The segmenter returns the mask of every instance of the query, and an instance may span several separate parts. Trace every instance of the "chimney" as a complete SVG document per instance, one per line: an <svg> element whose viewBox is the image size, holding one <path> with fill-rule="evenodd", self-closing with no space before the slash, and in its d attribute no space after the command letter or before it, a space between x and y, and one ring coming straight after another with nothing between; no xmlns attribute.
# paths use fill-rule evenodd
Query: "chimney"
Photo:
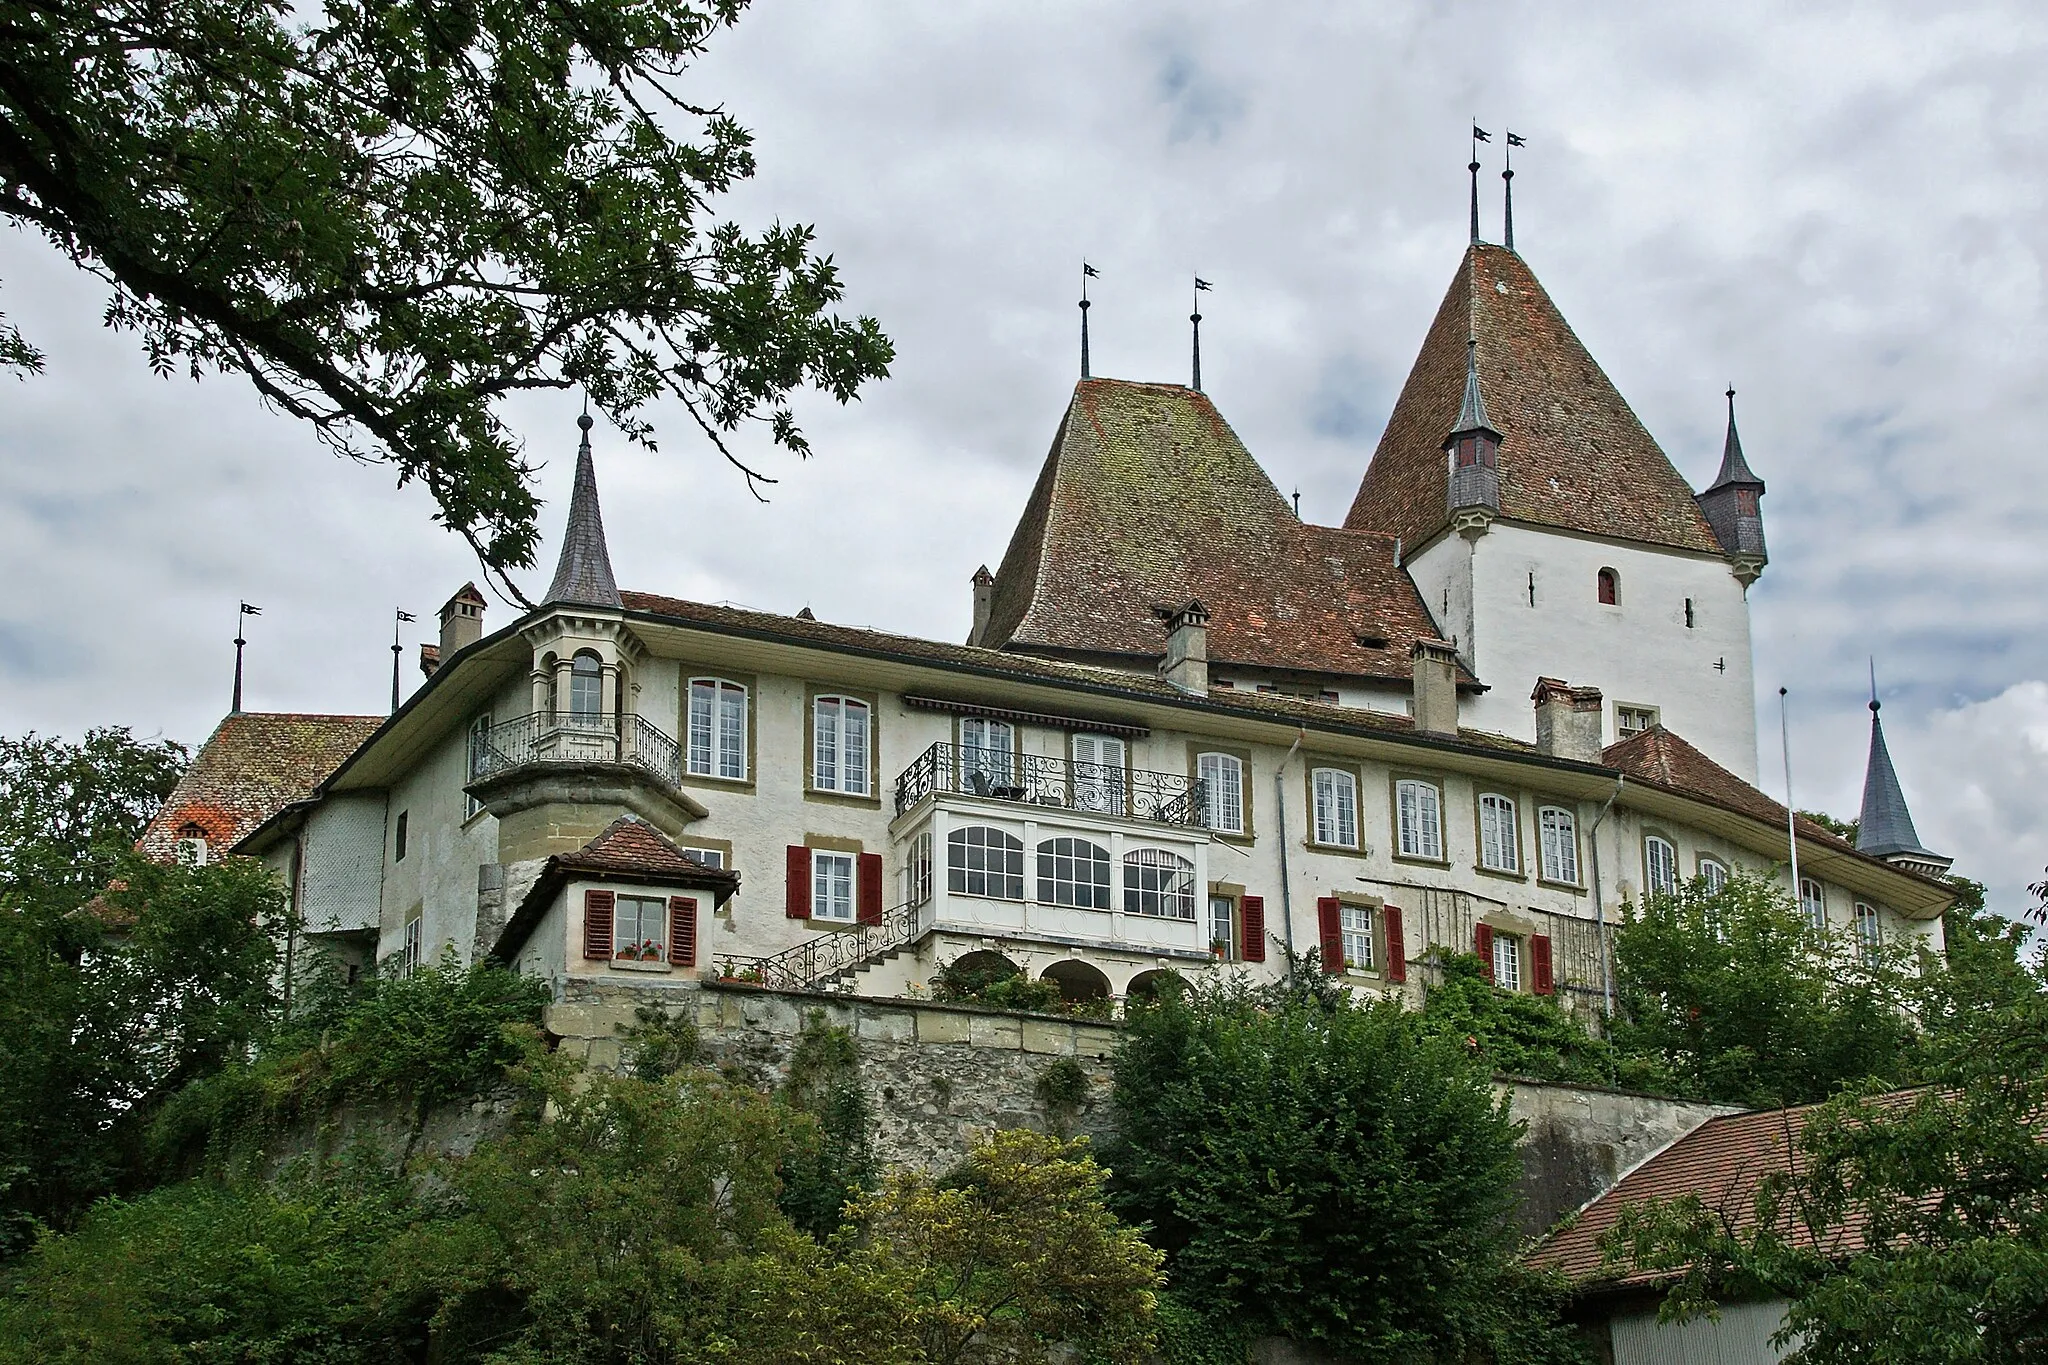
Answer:
<svg viewBox="0 0 2048 1365"><path fill-rule="evenodd" d="M441 652L439 646L431 643L421 642L418 647L419 655L419 667L422 674L430 677L439 667Z"/></svg>
<svg viewBox="0 0 2048 1365"><path fill-rule="evenodd" d="M479 640L483 634L482 615L487 604L473 582L464 585L440 610L440 644L435 662L436 666L451 659L462 648Z"/></svg>
<svg viewBox="0 0 2048 1365"><path fill-rule="evenodd" d="M1454 736L1459 728L1458 667L1456 649L1443 640L1420 639L1413 645L1413 719L1417 732Z"/></svg>
<svg viewBox="0 0 2048 1365"><path fill-rule="evenodd" d="M1167 649L1160 668L1161 675L1176 688L1197 695L1206 695L1209 689L1206 638L1206 630L1209 614L1197 598L1174 614L1168 624Z"/></svg>
<svg viewBox="0 0 2048 1365"><path fill-rule="evenodd" d="M990 617L995 579L985 564L977 569L971 580L973 587L973 604L972 625L968 644L975 646L984 645Z"/></svg>
<svg viewBox="0 0 2048 1365"><path fill-rule="evenodd" d="M1601 742L1603 695L1597 687L1573 687L1563 681L1547 677L1539 679L1532 694L1536 716L1536 745L1539 752L1547 756L1589 763L1599 762L1602 751Z"/></svg>

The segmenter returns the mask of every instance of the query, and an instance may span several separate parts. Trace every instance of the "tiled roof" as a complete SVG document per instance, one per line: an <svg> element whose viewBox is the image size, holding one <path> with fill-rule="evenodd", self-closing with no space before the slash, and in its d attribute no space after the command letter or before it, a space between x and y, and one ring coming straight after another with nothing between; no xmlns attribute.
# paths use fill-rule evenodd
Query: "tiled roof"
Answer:
<svg viewBox="0 0 2048 1365"><path fill-rule="evenodd" d="M709 867L684 855L679 848L651 826L633 816L622 816L579 850L553 856L551 865L566 872L595 875L620 874L657 878L688 878L693 884L707 878L720 884L739 881L737 873Z"/></svg>
<svg viewBox="0 0 2048 1365"><path fill-rule="evenodd" d="M1786 822L1786 807L1715 762L1678 735L1660 726L1653 726L1642 733L1607 747L1600 762L1637 780L1716 804L1782 828ZM1856 851L1846 840L1802 816L1798 820L1799 838L1850 852Z"/></svg>
<svg viewBox="0 0 2048 1365"><path fill-rule="evenodd" d="M1501 515L1512 520L1717 554L1721 549L1685 482L1574 333L1520 256L1502 246L1474 245L1468 250L1420 349L1345 522L1348 527L1403 536L1413 549L1448 525L1448 470L1442 444L1457 424L1465 383L1467 337L1477 340L1477 367L1491 425L1504 436L1499 455Z"/></svg>
<svg viewBox="0 0 2048 1365"><path fill-rule="evenodd" d="M1652 1285L1670 1276L1670 1271L1634 1270L1625 1264L1603 1270L1600 1240L1631 1205L1695 1195L1739 1234L1757 1227L1755 1196L1764 1178L1791 1170L1806 1123L1819 1106L1809 1105L1714 1117L1642 1163L1582 1209L1574 1221L1545 1238L1526 1258L1535 1266L1562 1271L1570 1280L1610 1288ZM1818 1243L1809 1230L1788 1217L1779 1230L1796 1246L1833 1253L1850 1251L1858 1242L1862 1220L1853 1217L1825 1234L1825 1244ZM1919 1091L1903 1091L1880 1097L1875 1103L1888 1108L1908 1104Z"/></svg>
<svg viewBox="0 0 2048 1365"><path fill-rule="evenodd" d="M1209 610L1208 655L1213 662L1409 681L1409 646L1437 631L1412 583L1394 561L1394 537L1304 525L1205 394L1183 386L1094 379L1079 382L996 577L986 644L1013 650L1158 657L1165 649L1166 615L1196 598Z"/></svg>
<svg viewBox="0 0 2048 1365"><path fill-rule="evenodd" d="M179 830L190 824L200 827L215 851L230 848L290 803L303 799L385 721L383 716L368 716L241 712L227 716L198 752L173 792L138 840L137 850L154 861L172 861Z"/></svg>

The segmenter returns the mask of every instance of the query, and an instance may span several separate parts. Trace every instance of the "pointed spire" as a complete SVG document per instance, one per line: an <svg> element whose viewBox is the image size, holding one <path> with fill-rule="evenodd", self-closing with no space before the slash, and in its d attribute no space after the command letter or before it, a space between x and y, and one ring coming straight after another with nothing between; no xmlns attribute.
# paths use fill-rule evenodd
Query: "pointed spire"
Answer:
<svg viewBox="0 0 2048 1365"><path fill-rule="evenodd" d="M1866 775L1856 841L1857 851L1890 860L1901 857L1909 861L1942 860L1921 846L1886 744L1879 715L1880 707L1873 684L1873 696L1868 704L1871 715L1871 733Z"/></svg>
<svg viewBox="0 0 2048 1365"><path fill-rule="evenodd" d="M622 606L609 558L600 511L589 432L594 422L587 410L577 420L582 433L565 535L556 572L543 605L566 604L618 608Z"/></svg>
<svg viewBox="0 0 2048 1365"><path fill-rule="evenodd" d="M1723 457L1719 473L1709 489L1734 484L1753 484L1761 486L1763 482L1747 467L1737 428L1734 406L1735 391L1731 385L1726 392L1728 411Z"/></svg>
<svg viewBox="0 0 2048 1365"><path fill-rule="evenodd" d="M1486 410L1476 370L1476 338L1468 335L1465 387L1456 431L1461 433L1482 430L1495 431Z"/></svg>

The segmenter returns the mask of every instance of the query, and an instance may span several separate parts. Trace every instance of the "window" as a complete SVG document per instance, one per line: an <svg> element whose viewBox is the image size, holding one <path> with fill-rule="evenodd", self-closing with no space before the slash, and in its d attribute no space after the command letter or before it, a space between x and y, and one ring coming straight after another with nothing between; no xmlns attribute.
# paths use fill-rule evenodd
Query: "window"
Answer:
<svg viewBox="0 0 2048 1365"><path fill-rule="evenodd" d="M1676 892L1678 883L1676 849L1669 841L1659 836L1651 835L1646 838L1644 858L1646 888L1650 895L1667 895Z"/></svg>
<svg viewBox="0 0 2048 1365"><path fill-rule="evenodd" d="M1435 785L1417 780L1402 780L1396 783L1396 796L1399 850L1402 856L1438 860L1442 858L1439 791Z"/></svg>
<svg viewBox="0 0 2048 1365"><path fill-rule="evenodd" d="M819 696L814 703L813 787L818 790L865 796L870 793L870 706L860 700L838 696Z"/></svg>
<svg viewBox="0 0 2048 1365"><path fill-rule="evenodd" d="M1355 849L1358 845L1357 806L1357 784L1354 774L1341 769L1319 768L1313 773L1314 835L1316 843Z"/></svg>
<svg viewBox="0 0 2048 1365"><path fill-rule="evenodd" d="M1709 894L1717 893L1723 889L1727 883L1730 874L1727 866L1714 858L1702 858L1699 865L1699 876Z"/></svg>
<svg viewBox="0 0 2048 1365"><path fill-rule="evenodd" d="M409 841L408 837L409 812L401 811L396 818L394 833L394 862L403 862L407 855Z"/></svg>
<svg viewBox="0 0 2048 1365"><path fill-rule="evenodd" d="M572 660L570 684L570 717L573 723L586 726L599 722L602 709L602 673L601 662L596 654L587 651L576 654Z"/></svg>
<svg viewBox="0 0 2048 1365"><path fill-rule="evenodd" d="M178 829L175 846L175 857L179 864L193 867L204 866L208 860L208 843L205 828L194 822L187 822Z"/></svg>
<svg viewBox="0 0 2048 1365"><path fill-rule="evenodd" d="M689 685L687 771L692 775L744 781L747 777L747 729L748 691L742 684L715 678L693 678Z"/></svg>
<svg viewBox="0 0 2048 1365"><path fill-rule="evenodd" d="M720 849L692 846L682 846L678 849L684 857L707 868L722 869L727 865L725 851Z"/></svg>
<svg viewBox="0 0 2048 1365"><path fill-rule="evenodd" d="M1235 939L1235 902L1233 897L1226 895L1212 895L1209 899L1212 950L1220 961L1236 961L1238 954Z"/></svg>
<svg viewBox="0 0 2048 1365"><path fill-rule="evenodd" d="M1125 779L1126 749L1122 738L1090 733L1075 733L1072 738L1073 796L1075 808L1113 815L1123 815L1125 808Z"/></svg>
<svg viewBox="0 0 2048 1365"><path fill-rule="evenodd" d="M980 717L963 717L960 721L960 751L961 781L967 789L986 796L992 788L1007 788L1013 785L1015 731L1008 722Z"/></svg>
<svg viewBox="0 0 2048 1365"><path fill-rule="evenodd" d="M420 968L423 957L423 925L420 912L416 910L403 926L400 963L402 974L409 977Z"/></svg>
<svg viewBox="0 0 2048 1365"><path fill-rule="evenodd" d="M1684 599L1684 624L1688 630L1696 627L1694 599L1689 597Z"/></svg>
<svg viewBox="0 0 2048 1365"><path fill-rule="evenodd" d="M1193 862L1167 851L1155 849L1140 849L1124 855L1124 913L1190 920L1195 918Z"/></svg>
<svg viewBox="0 0 2048 1365"><path fill-rule="evenodd" d="M1515 804L1511 799L1497 794L1483 794L1479 802L1480 834L1480 862L1488 870L1519 873L1519 853Z"/></svg>
<svg viewBox="0 0 2048 1365"><path fill-rule="evenodd" d="M484 713L472 721L469 731L469 774L472 781L481 776L490 748L491 715ZM471 819L483 809L482 803L475 797L465 793L464 821Z"/></svg>
<svg viewBox="0 0 2048 1365"><path fill-rule="evenodd" d="M1042 841L1037 847L1037 900L1043 903L1101 910L1110 910L1110 856L1107 850L1085 839L1063 837Z"/></svg>
<svg viewBox="0 0 2048 1365"><path fill-rule="evenodd" d="M1658 711L1653 707L1618 704L1616 708L1616 727L1619 738L1625 740L1647 731L1658 723Z"/></svg>
<svg viewBox="0 0 2048 1365"><path fill-rule="evenodd" d="M1800 908L1810 928L1816 932L1824 930L1826 925L1825 898L1821 884L1815 879L1801 878L1799 884L1799 896Z"/></svg>
<svg viewBox="0 0 2048 1365"><path fill-rule="evenodd" d="M1539 812L1542 863L1541 874L1545 880L1572 885L1578 884L1575 818L1570 811L1557 807L1544 807Z"/></svg>
<svg viewBox="0 0 2048 1365"><path fill-rule="evenodd" d="M855 918L854 892L855 854L813 850L812 883L812 918L818 920L850 922Z"/></svg>
<svg viewBox="0 0 2048 1365"><path fill-rule="evenodd" d="M1366 907L1345 904L1340 906L1340 918L1345 966L1356 970L1373 970L1374 964L1372 911Z"/></svg>
<svg viewBox="0 0 2048 1365"><path fill-rule="evenodd" d="M614 902L613 960L661 962L665 954L666 930L666 901L660 898L618 895Z"/></svg>
<svg viewBox="0 0 2048 1365"><path fill-rule="evenodd" d="M1618 575L1612 568L1603 568L1598 571L1596 578L1598 601L1604 605L1618 605Z"/></svg>
<svg viewBox="0 0 2048 1365"><path fill-rule="evenodd" d="M913 841L905 869L905 902L911 906L922 906L930 901L932 889L932 860L933 842L931 833L927 831L917 835Z"/></svg>
<svg viewBox="0 0 2048 1365"><path fill-rule="evenodd" d="M1865 962L1875 961L1878 954L1881 939L1880 916L1876 907L1866 902L1856 902L1854 908L1856 934Z"/></svg>
<svg viewBox="0 0 2048 1365"><path fill-rule="evenodd" d="M1495 932L1492 936L1492 961L1494 984L1502 989L1514 991L1521 989L1521 938L1517 935Z"/></svg>
<svg viewBox="0 0 2048 1365"><path fill-rule="evenodd" d="M1197 776L1203 785L1204 825L1212 831L1229 834L1242 834L1245 830L1243 795L1243 764L1237 756L1221 753L1202 753L1197 758Z"/></svg>
<svg viewBox="0 0 2048 1365"><path fill-rule="evenodd" d="M978 826L953 830L948 837L948 886L953 893L1021 901L1024 897L1024 848L1021 840L998 829Z"/></svg>
<svg viewBox="0 0 2048 1365"><path fill-rule="evenodd" d="M1759 507L1758 490L1751 488L1738 488L1734 491L1737 516L1753 517L1759 515Z"/></svg>

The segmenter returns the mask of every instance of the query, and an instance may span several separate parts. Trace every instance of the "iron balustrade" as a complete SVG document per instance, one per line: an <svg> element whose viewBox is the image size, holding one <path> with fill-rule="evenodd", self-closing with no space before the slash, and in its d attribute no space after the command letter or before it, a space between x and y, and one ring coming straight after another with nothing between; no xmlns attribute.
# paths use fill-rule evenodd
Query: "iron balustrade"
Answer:
<svg viewBox="0 0 2048 1365"><path fill-rule="evenodd" d="M894 808L899 815L934 793L960 793L1039 806L1188 827L1204 826L1204 783L1187 775L1031 755L937 742L898 776Z"/></svg>
<svg viewBox="0 0 2048 1365"><path fill-rule="evenodd" d="M886 910L878 923L858 923L844 930L818 934L790 948L766 957L719 956L716 960L717 976L781 990L814 990L888 952L911 943L918 934L928 904L904 904Z"/></svg>
<svg viewBox="0 0 2048 1365"><path fill-rule="evenodd" d="M554 763L627 763L640 767L671 787L681 786L681 751L678 742L638 715L602 717L568 712L538 712L471 733L468 777L474 783L517 768Z"/></svg>

